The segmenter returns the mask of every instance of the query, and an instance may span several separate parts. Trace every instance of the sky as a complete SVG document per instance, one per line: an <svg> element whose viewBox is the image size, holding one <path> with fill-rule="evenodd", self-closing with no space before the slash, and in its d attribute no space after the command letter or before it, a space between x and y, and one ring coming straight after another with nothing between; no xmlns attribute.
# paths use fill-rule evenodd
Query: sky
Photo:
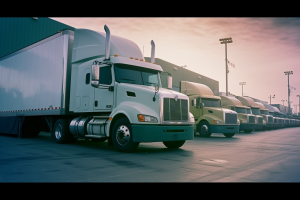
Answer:
<svg viewBox="0 0 300 200"><path fill-rule="evenodd" d="M296 109L295 105L299 105L300 81L300 18L286 18L282 17L278 18L244 18L240 17L236 18L211 18L207 17L193 18L119 18L50 18L76 28L83 28L97 31L104 32L104 25L108 26L112 35L116 35L130 40L136 43L144 54L144 57L151 57L151 40L155 41L155 57L180 66L186 65L188 69L213 79L219 81L219 88L220 92L226 92L225 53L225 44L221 44L219 39L232 37L233 43L227 44L227 59L236 66L227 65L229 69L228 78L228 91L233 94L242 96L242 86L239 82L247 82L243 87L243 95L253 97L270 103L270 95L276 97L271 99L271 104L283 104L287 106L288 94L288 76L283 72L288 71L293 71L293 75L289 75L289 83L291 87L291 91L290 100L293 111Z"/></svg>

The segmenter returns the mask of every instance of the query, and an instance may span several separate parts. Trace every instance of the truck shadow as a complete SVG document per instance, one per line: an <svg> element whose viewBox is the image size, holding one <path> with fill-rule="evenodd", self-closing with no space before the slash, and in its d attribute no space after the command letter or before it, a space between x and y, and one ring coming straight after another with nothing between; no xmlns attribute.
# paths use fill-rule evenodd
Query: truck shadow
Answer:
<svg viewBox="0 0 300 200"><path fill-rule="evenodd" d="M116 150L114 146L108 146L108 142L107 141L103 142L94 142L90 140L80 139L79 139L74 143L63 144L59 144L55 143L52 139L50 135L50 133L42 133L34 138L29 138L31 139L35 140L39 140L39 142L48 143L52 146L57 145L59 149L61 145L63 149L63 147L66 146L74 146L74 148L79 148L78 150L75 151L79 151L83 150L81 149L80 148L89 149L93 149L97 151L99 151L99 153L108 152L112 152L123 153ZM146 154L167 153L171 153L172 152L177 154L178 153L188 155L186 154L190 155L194 151L184 150L185 144L180 148L176 149L170 149L164 146L162 142L152 142L150 143L140 143L137 149L129 154L143 154L148 153ZM23 138L26 140L30 139L28 138Z"/></svg>

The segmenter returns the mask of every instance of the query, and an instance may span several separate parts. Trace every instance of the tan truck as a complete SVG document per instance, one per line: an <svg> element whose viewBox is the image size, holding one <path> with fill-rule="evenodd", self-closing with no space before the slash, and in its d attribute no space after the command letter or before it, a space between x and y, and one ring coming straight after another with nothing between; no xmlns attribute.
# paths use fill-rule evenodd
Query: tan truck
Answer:
<svg viewBox="0 0 300 200"><path fill-rule="evenodd" d="M221 107L224 108L230 109L237 112L239 121L240 121L240 131L242 131L246 133L251 133L255 127L255 115L251 114L247 114L247 108L250 109L250 107L244 106L242 104L237 98L228 96L220 96L221 98Z"/></svg>
<svg viewBox="0 0 300 200"><path fill-rule="evenodd" d="M239 133L239 121L237 117L237 112L232 110L221 107L221 99L219 96L215 96L212 91L208 86L201 84L192 82L184 81L180 81L180 92L187 95L190 101L190 112L194 115L195 121L195 135L197 131L202 137L209 137L213 133L222 133L226 137L231 137L238 133Z"/></svg>
<svg viewBox="0 0 300 200"><path fill-rule="evenodd" d="M265 122L260 114L260 110L258 104L257 106L253 100L254 99L248 98L250 97L245 97L237 96L236 98L245 106L250 107L250 110L248 107L247 112L249 115L251 110L251 114L255 115L255 130L258 131L263 129L263 125Z"/></svg>
<svg viewBox="0 0 300 200"><path fill-rule="evenodd" d="M265 108L264 104L263 104L259 102L254 102L255 104L259 106L261 116L262 116L265 122L265 124L263 126L263 130L269 130L273 129L278 128L277 125L279 125L279 121L277 117L276 119L276 123L274 123L274 118L273 116L269 114L269 110Z"/></svg>

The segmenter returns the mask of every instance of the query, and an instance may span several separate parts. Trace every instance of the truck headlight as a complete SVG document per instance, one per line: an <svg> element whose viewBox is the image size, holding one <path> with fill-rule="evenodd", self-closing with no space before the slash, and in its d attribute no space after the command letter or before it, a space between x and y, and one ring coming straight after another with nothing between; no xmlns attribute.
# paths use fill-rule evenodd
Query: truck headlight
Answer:
<svg viewBox="0 0 300 200"><path fill-rule="evenodd" d="M222 124L222 121L216 120L212 121L216 124Z"/></svg>
<svg viewBox="0 0 300 200"><path fill-rule="evenodd" d="M195 123L195 120L193 114L192 115L189 111L189 115L190 123Z"/></svg>
<svg viewBox="0 0 300 200"><path fill-rule="evenodd" d="M140 114L136 116L138 117L138 121L143 122L156 122L157 124L158 121L156 117L145 115Z"/></svg>

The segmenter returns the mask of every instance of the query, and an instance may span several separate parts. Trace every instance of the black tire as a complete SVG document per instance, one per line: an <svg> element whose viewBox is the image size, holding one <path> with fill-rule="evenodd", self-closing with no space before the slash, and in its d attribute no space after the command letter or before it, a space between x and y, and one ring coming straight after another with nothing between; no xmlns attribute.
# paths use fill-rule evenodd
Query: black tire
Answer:
<svg viewBox="0 0 300 200"><path fill-rule="evenodd" d="M199 126L198 131L201 137L209 137L211 136L210 127L209 123L206 121L204 121L200 123Z"/></svg>
<svg viewBox="0 0 300 200"><path fill-rule="evenodd" d="M113 125L111 138L114 146L118 151L125 152L131 152L135 150L138 147L139 143L135 142L133 142L132 134L132 130L131 125L127 118L121 118L116 121L117 122Z"/></svg>
<svg viewBox="0 0 300 200"><path fill-rule="evenodd" d="M163 143L167 148L174 149L180 148L185 142L185 140L181 140L183 141L164 141Z"/></svg>
<svg viewBox="0 0 300 200"><path fill-rule="evenodd" d="M223 133L225 137L230 138L234 136L236 134L234 133Z"/></svg>
<svg viewBox="0 0 300 200"><path fill-rule="evenodd" d="M91 138L91 141L94 142L104 142L109 138Z"/></svg>
<svg viewBox="0 0 300 200"><path fill-rule="evenodd" d="M72 143L76 142L77 138L74 138L72 134L70 133L69 128L69 124L67 120L63 119L58 119L55 123L52 134L54 139L56 143L62 144L67 143Z"/></svg>
<svg viewBox="0 0 300 200"><path fill-rule="evenodd" d="M252 129L248 129L244 130L244 133L251 133L252 131Z"/></svg>

